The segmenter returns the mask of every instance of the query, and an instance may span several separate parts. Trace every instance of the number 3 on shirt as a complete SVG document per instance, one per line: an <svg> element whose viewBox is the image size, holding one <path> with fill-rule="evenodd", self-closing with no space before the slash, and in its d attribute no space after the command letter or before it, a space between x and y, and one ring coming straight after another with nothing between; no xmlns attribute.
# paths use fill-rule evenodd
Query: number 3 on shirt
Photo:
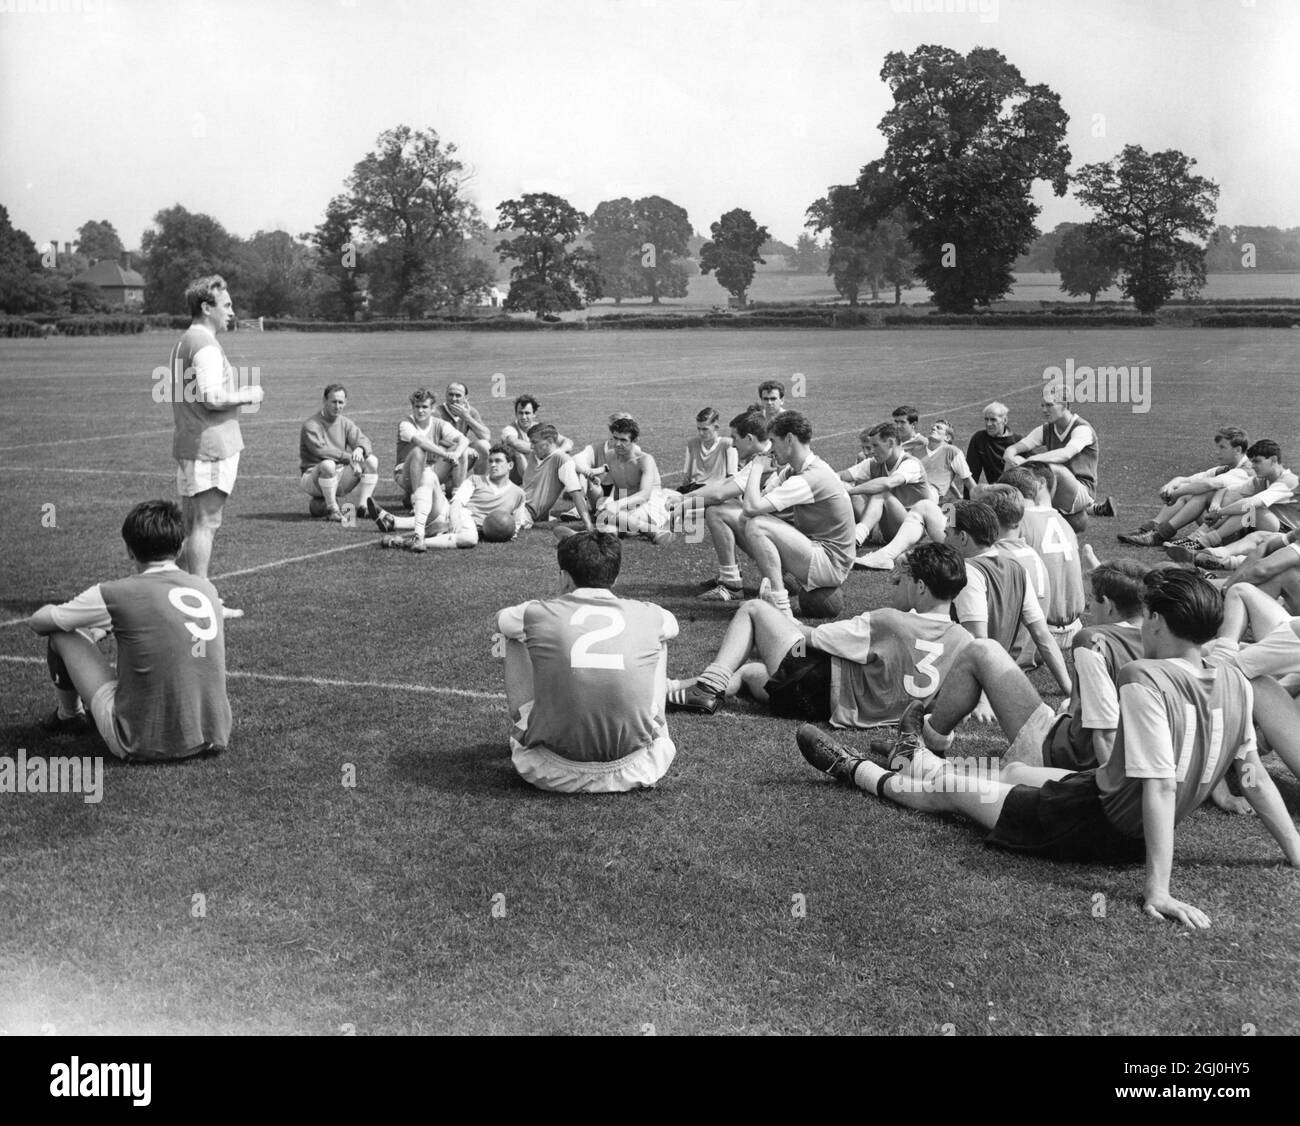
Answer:
<svg viewBox="0 0 1300 1126"><path fill-rule="evenodd" d="M579 608L570 619L571 625L578 626L593 618L608 622L608 624L585 633L578 637L571 646L570 661L572 668L625 670L623 653L604 653L592 652L592 647L599 642L618 636L626 629L626 622L621 612L613 608L588 605Z"/></svg>
<svg viewBox="0 0 1300 1126"><path fill-rule="evenodd" d="M186 587L172 587L168 592L168 602L183 614L198 621L206 620L206 624L200 625L188 621L184 623L186 629L196 640L209 641L215 639L218 633L216 612L209 598L201 591Z"/></svg>
<svg viewBox="0 0 1300 1126"><path fill-rule="evenodd" d="M934 693L939 684L939 671L935 663L942 658L944 649L942 643L916 639L914 643L916 650L924 655L915 664L917 674L924 674L924 684L910 674L904 676L903 685L909 695L917 699L925 699Z"/></svg>

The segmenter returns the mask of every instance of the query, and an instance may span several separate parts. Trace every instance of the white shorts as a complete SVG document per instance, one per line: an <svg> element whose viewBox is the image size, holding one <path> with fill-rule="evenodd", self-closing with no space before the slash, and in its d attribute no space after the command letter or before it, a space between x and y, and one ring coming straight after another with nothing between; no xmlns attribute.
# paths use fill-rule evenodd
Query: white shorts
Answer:
<svg viewBox="0 0 1300 1126"><path fill-rule="evenodd" d="M338 495L345 495L353 490L359 482L361 476L353 467L349 461L340 461L336 479L340 484ZM320 466L316 465L309 469L302 474L300 480L300 489L310 496L318 498L324 497L324 493L318 481ZM350 485L346 489L341 486L349 481L344 479L350 479Z"/></svg>
<svg viewBox="0 0 1300 1126"><path fill-rule="evenodd" d="M1003 763L1018 762L1031 766L1044 766L1043 746L1058 718L1058 714L1045 704L1040 704L1027 720L1003 755Z"/></svg>
<svg viewBox="0 0 1300 1126"><path fill-rule="evenodd" d="M89 704L91 715L102 739L114 757L125 760L129 758L129 753L121 742L115 719L115 700L118 683L115 679L102 684L94 694Z"/></svg>
<svg viewBox="0 0 1300 1126"><path fill-rule="evenodd" d="M541 790L563 793L613 793L653 787L666 773L675 756L676 750L672 740L665 734L646 747L616 760L603 762L569 760L543 747L526 748L516 736L523 734L532 708L532 700L524 704L510 738L512 763L524 780Z"/></svg>
<svg viewBox="0 0 1300 1126"><path fill-rule="evenodd" d="M182 497L193 497L210 490L215 489L228 496L233 492L240 456L238 452L229 457L215 460L177 460L177 492Z"/></svg>
<svg viewBox="0 0 1300 1126"><path fill-rule="evenodd" d="M1049 623L1048 630L1062 652L1067 658L1070 656L1073 639L1081 631L1082 623L1078 618L1065 626L1054 626Z"/></svg>

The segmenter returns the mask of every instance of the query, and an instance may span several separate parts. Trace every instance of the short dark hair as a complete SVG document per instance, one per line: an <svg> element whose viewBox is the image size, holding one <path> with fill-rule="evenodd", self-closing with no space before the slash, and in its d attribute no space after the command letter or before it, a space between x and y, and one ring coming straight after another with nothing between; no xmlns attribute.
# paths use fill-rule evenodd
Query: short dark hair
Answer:
<svg viewBox="0 0 1300 1126"><path fill-rule="evenodd" d="M121 535L133 558L142 563L148 563L175 558L179 553L186 534L180 509L173 501L158 499L138 503L128 512L121 529Z"/></svg>
<svg viewBox="0 0 1300 1126"><path fill-rule="evenodd" d="M1150 613L1160 615L1177 638L1197 645L1204 644L1214 637L1222 624L1224 605L1222 593L1194 569L1167 568L1150 570L1144 578L1144 604Z"/></svg>
<svg viewBox="0 0 1300 1126"><path fill-rule="evenodd" d="M621 564L621 543L616 535L594 531L585 531L573 534L560 542L557 549L557 560L560 568L570 576L578 587L611 588L618 577Z"/></svg>
<svg viewBox="0 0 1300 1126"><path fill-rule="evenodd" d="M1032 474L1041 480L1050 493L1054 483L1054 474L1050 464L1039 462L1028 462L1016 467Z"/></svg>
<svg viewBox="0 0 1300 1126"><path fill-rule="evenodd" d="M747 410L737 415L729 421L729 425L738 435L751 437L758 442L766 441L768 436L767 423L763 416L757 411Z"/></svg>
<svg viewBox="0 0 1300 1126"><path fill-rule="evenodd" d="M609 432L613 434L628 435L633 442L639 437L640 429L634 418L629 414L622 413L611 416L608 425Z"/></svg>
<svg viewBox="0 0 1300 1126"><path fill-rule="evenodd" d="M508 451L505 447L499 444L495 444L489 448L487 455L489 459L495 455L499 455L504 458L509 462L512 458L512 451Z"/></svg>
<svg viewBox="0 0 1300 1126"><path fill-rule="evenodd" d="M967 533L978 545L989 547L998 540L1001 530L997 516L992 507L983 501L963 501L954 503L955 526L958 531Z"/></svg>
<svg viewBox="0 0 1300 1126"><path fill-rule="evenodd" d="M422 402L431 402L436 403L437 399L436 394L423 387L419 387L410 396L410 401L413 406Z"/></svg>
<svg viewBox="0 0 1300 1126"><path fill-rule="evenodd" d="M783 412L771 422L768 432L771 437L784 437L792 435L805 445L810 444L813 434L812 423L801 413L793 410Z"/></svg>
<svg viewBox="0 0 1300 1126"><path fill-rule="evenodd" d="M889 440L900 441L899 431L893 422L883 422L870 427L866 432L867 436L878 438L883 441Z"/></svg>
<svg viewBox="0 0 1300 1126"><path fill-rule="evenodd" d="M346 387L340 383L331 383L325 386L323 394L323 399L329 399L332 394L342 391L346 397L347 391Z"/></svg>
<svg viewBox="0 0 1300 1126"><path fill-rule="evenodd" d="M917 410L914 406L906 405L895 408L891 413L891 418L904 418L914 426L919 419L919 414Z"/></svg>
<svg viewBox="0 0 1300 1126"><path fill-rule="evenodd" d="M530 404L535 412L539 410L541 405L537 399L530 394L520 394L514 401L514 407L516 411L522 406Z"/></svg>
<svg viewBox="0 0 1300 1126"><path fill-rule="evenodd" d="M1282 455L1280 447L1277 442L1267 439L1261 439L1249 447L1246 452L1249 458L1275 458L1280 459Z"/></svg>
<svg viewBox="0 0 1300 1126"><path fill-rule="evenodd" d="M995 514L1001 528L1013 528L1019 526L1023 520L1025 507L1024 498L1020 491L1012 485L1000 483L978 487L974 499L989 506Z"/></svg>
<svg viewBox="0 0 1300 1126"><path fill-rule="evenodd" d="M1102 563L1090 573L1090 581L1094 598L1108 598L1125 617L1131 617L1138 613L1144 605L1145 577L1150 567L1130 558L1121 558Z"/></svg>
<svg viewBox="0 0 1300 1126"><path fill-rule="evenodd" d="M528 438L532 441L538 440L549 441L553 443L558 442L558 430L552 423L535 423L528 431Z"/></svg>
<svg viewBox="0 0 1300 1126"><path fill-rule="evenodd" d="M697 424L709 425L717 423L719 419L719 413L714 407L706 407L697 412L696 419Z"/></svg>
<svg viewBox="0 0 1300 1126"><path fill-rule="evenodd" d="M759 384L758 391L760 398L765 391L777 390L783 399L785 396L785 387L783 383L775 380L766 380Z"/></svg>
<svg viewBox="0 0 1300 1126"><path fill-rule="evenodd" d="M1214 437L1215 441L1222 439L1228 442L1232 446L1244 452L1246 451L1249 445L1249 439L1246 431L1238 427L1232 426L1224 426L1215 432Z"/></svg>
<svg viewBox="0 0 1300 1126"><path fill-rule="evenodd" d="M904 569L913 578L922 582L934 597L951 602L967 585L967 574L963 558L956 549L944 544L927 543L916 546L905 556Z"/></svg>
<svg viewBox="0 0 1300 1126"><path fill-rule="evenodd" d="M227 283L221 275L208 275L190 282L185 291L185 301L191 318L202 315L202 307L205 303L216 304L218 292L228 290Z"/></svg>
<svg viewBox="0 0 1300 1126"><path fill-rule="evenodd" d="M1016 467L1003 472L996 483L1007 485L1018 490L1026 500L1032 501L1037 498L1039 490L1039 477L1027 467Z"/></svg>

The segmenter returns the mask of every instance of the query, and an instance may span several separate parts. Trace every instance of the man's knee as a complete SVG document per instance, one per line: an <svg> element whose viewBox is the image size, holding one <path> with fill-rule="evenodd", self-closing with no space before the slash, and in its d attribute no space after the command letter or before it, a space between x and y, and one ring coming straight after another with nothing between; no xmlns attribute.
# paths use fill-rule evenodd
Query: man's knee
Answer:
<svg viewBox="0 0 1300 1126"><path fill-rule="evenodd" d="M373 454L366 457L363 462L364 470L367 474L377 474L379 470L379 459Z"/></svg>
<svg viewBox="0 0 1300 1126"><path fill-rule="evenodd" d="M338 470L336 462L331 459L326 459L318 464L317 478L331 479L337 476Z"/></svg>

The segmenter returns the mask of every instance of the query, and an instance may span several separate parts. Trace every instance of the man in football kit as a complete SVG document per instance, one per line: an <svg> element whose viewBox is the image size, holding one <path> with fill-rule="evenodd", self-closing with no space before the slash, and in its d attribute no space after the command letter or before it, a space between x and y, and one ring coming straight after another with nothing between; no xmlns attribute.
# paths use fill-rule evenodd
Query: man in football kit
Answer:
<svg viewBox="0 0 1300 1126"><path fill-rule="evenodd" d="M533 395L524 394L517 397L514 402L515 422L502 428L498 442L511 453L511 481L522 486L532 450L532 445L528 435L532 428L539 423L537 416L541 405ZM564 453L571 453L573 446L572 440L557 433L555 448Z"/></svg>
<svg viewBox="0 0 1300 1126"><path fill-rule="evenodd" d="M675 537L669 527L671 520L655 458L636 444L640 429L634 418L624 412L610 417L609 437L599 449L590 445L574 456L573 466L579 475L588 478L588 503L595 513L596 527L605 531L641 535L657 545L667 544ZM609 496L602 495L600 482L607 478L611 484Z"/></svg>
<svg viewBox="0 0 1300 1126"><path fill-rule="evenodd" d="M931 449L925 437L918 432L919 413L915 407L910 405L904 405L895 408L891 413L891 422L897 432L899 444L903 452L919 459Z"/></svg>
<svg viewBox="0 0 1300 1126"><path fill-rule="evenodd" d="M182 570L175 564L184 536L183 515L174 503L158 499L134 505L122 525L122 536L137 573L124 579L97 584L62 605L45 605L27 621L31 630L48 639L47 660L59 705L43 725L51 733L81 732L88 728L84 703L112 755L131 763L176 760L218 753L229 744L232 712L226 695L223 622L217 591L207 579ZM109 631L115 635L118 655L115 672L91 638Z"/></svg>
<svg viewBox="0 0 1300 1126"><path fill-rule="evenodd" d="M346 388L340 383L331 383L324 389L322 409L301 425L300 435L300 488L310 496L310 513L334 522L343 522L343 515L338 498L345 497L357 487L356 509L365 513L378 482L379 463L370 441L355 423L343 415L348 400Z"/></svg>
<svg viewBox="0 0 1300 1126"><path fill-rule="evenodd" d="M938 419L932 426L926 441L927 450L918 457L934 490L940 505L969 497L976 485L965 457L953 443L954 429L945 419Z"/></svg>
<svg viewBox="0 0 1300 1126"><path fill-rule="evenodd" d="M467 388L464 383L453 381L446 386L444 401L435 408L434 417L452 425L465 436L468 446L453 474L453 487L458 487L468 475L473 465L482 471L491 441L491 430L483 421L477 408L469 403Z"/></svg>
<svg viewBox="0 0 1300 1126"><path fill-rule="evenodd" d="M1231 426L1225 426L1215 432L1213 439L1215 464L1208 469L1188 476L1175 476L1162 486L1159 493L1163 506L1155 517L1131 532L1120 534L1117 538L1121 542L1137 546L1160 546L1179 537L1181 529L1199 522L1219 493L1235 494L1248 485L1253 475L1251 464L1246 452L1250 444L1245 430Z"/></svg>
<svg viewBox="0 0 1300 1126"><path fill-rule="evenodd" d="M472 548L482 539L491 543L512 540L519 529L530 525L523 489L509 480L510 462L508 453L501 446L493 446L484 460L486 474L469 476L454 492L445 517L431 516L420 538L414 537L414 517L397 517L372 503L372 516L385 535L381 540L380 547L412 550Z"/></svg>
<svg viewBox="0 0 1300 1126"><path fill-rule="evenodd" d="M773 457L755 456L754 469L747 477L742 503L744 516L736 542L754 561L761 575L760 595L785 614L793 616L784 576L789 575L799 593L840 589L849 573L853 561L854 525L852 505L844 485L831 468L811 451L812 426L800 412L785 411L769 425ZM765 488L761 483L761 473L772 459L780 468Z"/></svg>
<svg viewBox="0 0 1300 1126"><path fill-rule="evenodd" d="M926 476L924 467L918 459L903 449L896 422L876 424L861 432L859 439L866 457L837 475L846 485L852 503L855 522L855 546L861 546L878 526L885 543L892 541L901 529L910 511L923 501L934 501L936 495ZM893 564L892 558L888 567L878 569L891 569ZM862 566L870 565L863 559Z"/></svg>
<svg viewBox="0 0 1300 1126"><path fill-rule="evenodd" d="M257 406L265 399L261 385L241 386L216 337L234 321L233 304L224 279L215 275L197 279L186 288L185 297L192 323L172 350L170 362L171 398L174 419L173 456L177 463L177 484L186 537L177 562L180 567L200 577L207 578L214 537L222 522L224 505L233 489L243 444L238 417L241 406ZM221 609L224 616L237 617L243 612Z"/></svg>
<svg viewBox="0 0 1300 1126"><path fill-rule="evenodd" d="M447 507L446 491L468 446L467 440L454 426L432 416L437 396L424 388L419 388L410 396L412 413L399 423L394 481L401 490L406 504L411 507L414 520L410 546L413 550L420 551L425 528L431 519L445 520Z"/></svg>
<svg viewBox="0 0 1300 1126"><path fill-rule="evenodd" d="M567 537L558 544L557 558L561 573L560 597L526 602L501 611L497 625L506 642L505 667L507 701L514 726L511 735L512 762L522 778L540 789L568 793L620 792L654 785L665 774L675 755L665 716L667 642L679 633L675 616L655 604L618 598L612 591L621 564L621 543L616 536L584 531Z"/></svg>
<svg viewBox="0 0 1300 1126"><path fill-rule="evenodd" d="M1070 409L1071 400L1063 394L1047 391L1044 396L1042 410L1044 422L1018 442L1008 447L1003 457L1007 468L1038 463L1049 465L1053 473L1051 502L1077 532L1086 528L1088 515L1110 517L1117 513L1112 497L1098 502L1094 498L1098 477L1099 447L1095 429Z"/></svg>
<svg viewBox="0 0 1300 1126"><path fill-rule="evenodd" d="M759 384L758 389L759 404L765 424L769 425L786 410L784 405L785 387L783 383L775 380L768 380Z"/></svg>
<svg viewBox="0 0 1300 1126"><path fill-rule="evenodd" d="M531 521L545 521L551 518L552 509L566 499L577 513L587 531L594 528L583 479L575 467L571 455L559 449L559 435L553 424L535 424L527 434L532 451L529 457L522 485L525 495L528 514Z"/></svg>
<svg viewBox="0 0 1300 1126"><path fill-rule="evenodd" d="M1008 409L1004 403L994 401L985 407L983 413L984 428L971 436L965 456L973 478L977 483L982 479L988 483L996 482L1006 467L1004 457L1006 449L1021 440L1021 435L1011 430L1008 424Z"/></svg>
<svg viewBox="0 0 1300 1126"><path fill-rule="evenodd" d="M997 554L994 546L1000 535L1000 526L993 510L984 503L963 501L952 506L944 542L960 551L966 561L968 582L953 604L953 617L976 637L993 639L1009 654L1014 651L1016 637L1022 627L1026 630L1063 693L1070 692L1070 679L1062 654L1048 632L1045 617L1020 562Z"/></svg>
<svg viewBox="0 0 1300 1126"><path fill-rule="evenodd" d="M951 620L948 607L967 581L961 558L953 549L938 545L923 545L911 554L897 578L893 608L876 609L855 618L812 627L792 620L761 599L743 603L731 621L717 655L698 677L669 686L669 707L713 715L725 696L734 696L742 686L777 715L829 722L840 727L868 727L896 721L910 700L931 700L961 652L971 641L969 634Z"/></svg>
<svg viewBox="0 0 1300 1126"><path fill-rule="evenodd" d="M1115 863L1146 858L1145 913L1196 927L1209 927L1209 917L1170 894L1175 828L1232 769L1243 777L1245 795L1292 867L1300 867L1300 837L1272 780L1260 763L1251 722L1252 687L1240 670L1210 666L1201 659L1200 647L1218 629L1223 598L1202 576L1184 569L1158 569L1147 574L1142 633L1145 658L1126 664L1118 673L1119 721L1111 757L1098 769L1078 772L1007 762L997 782L964 776L925 746L921 704L912 705L902 718L887 768L855 755L812 725L801 726L796 739L807 762L839 781L919 811L960 813L990 831L986 843L1026 855L1072 861ZM975 643L1003 659L990 645ZM1008 678L1018 672L1008 660Z"/></svg>
<svg viewBox="0 0 1300 1126"><path fill-rule="evenodd" d="M735 475L739 468L738 457L732 438L719 435L719 413L715 408L707 407L698 412L696 418L696 436L688 440L682 474L683 482L676 491L683 495L696 491L710 484L720 483Z"/></svg>

